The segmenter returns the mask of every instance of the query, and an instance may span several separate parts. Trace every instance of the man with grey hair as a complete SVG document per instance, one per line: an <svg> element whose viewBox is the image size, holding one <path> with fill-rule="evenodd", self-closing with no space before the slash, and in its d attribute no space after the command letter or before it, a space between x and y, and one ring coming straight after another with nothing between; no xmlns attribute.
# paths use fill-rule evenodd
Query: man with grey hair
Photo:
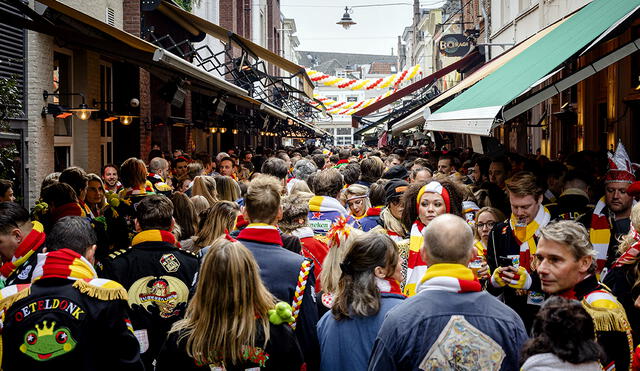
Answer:
<svg viewBox="0 0 640 371"><path fill-rule="evenodd" d="M170 185L166 183L167 176L169 173L169 164L167 160L163 158L159 157L154 157L149 163L149 171L147 179L153 186L155 192L161 194L168 196L170 196L172 189Z"/></svg>
<svg viewBox="0 0 640 371"><path fill-rule="evenodd" d="M519 366L519 351L528 337L521 319L514 311L483 290L475 274L467 266L473 255L473 232L463 218L450 214L444 214L433 219L423 231L425 238L420 254L429 267L417 288L417 294L405 300L388 313L376 339L369 363L369 370L442 369L514 370Z"/></svg>
<svg viewBox="0 0 640 371"><path fill-rule="evenodd" d="M605 286L601 284L596 276L596 253L589 239L589 234L583 225L574 221L559 221L548 225L541 230L541 235L535 255L536 270L540 278L542 290L549 294L580 301L585 309L592 317L598 342L604 350L605 357L602 363L604 369L612 369L625 370L629 369L629 361L633 351L629 344L631 331L624 308Z"/></svg>
<svg viewBox="0 0 640 371"><path fill-rule="evenodd" d="M301 181L307 181L310 175L317 172L317 167L313 161L306 159L300 159L295 163L292 174L294 176L288 180L287 185L287 190L289 194L294 184Z"/></svg>

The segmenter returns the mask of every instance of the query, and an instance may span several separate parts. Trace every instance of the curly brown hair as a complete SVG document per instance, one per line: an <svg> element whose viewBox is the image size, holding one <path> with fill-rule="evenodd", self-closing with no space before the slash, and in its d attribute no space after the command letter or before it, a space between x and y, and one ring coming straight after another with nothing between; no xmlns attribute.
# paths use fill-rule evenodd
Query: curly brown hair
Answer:
<svg viewBox="0 0 640 371"><path fill-rule="evenodd" d="M422 187L430 182L422 182L420 183L412 184L405 192L402 197L401 201L404 205L404 207L401 220L407 230L410 230L412 225L418 217L417 196ZM450 199L450 214L456 215L462 217L462 204L464 193L460 185L447 178L441 178L437 180L449 193Z"/></svg>

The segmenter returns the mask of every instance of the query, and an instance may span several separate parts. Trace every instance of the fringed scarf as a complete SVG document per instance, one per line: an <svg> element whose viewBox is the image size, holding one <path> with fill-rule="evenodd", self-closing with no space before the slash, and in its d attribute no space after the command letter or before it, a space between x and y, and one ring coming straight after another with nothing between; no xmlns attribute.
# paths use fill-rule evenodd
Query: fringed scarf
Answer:
<svg viewBox="0 0 640 371"><path fill-rule="evenodd" d="M640 232L639 234L631 224L629 234L633 239L633 244L614 262L613 267L620 267L624 265L631 264L638 260L636 259L640 253Z"/></svg>
<svg viewBox="0 0 640 371"><path fill-rule="evenodd" d="M532 257L537 251L536 245L540 234L540 230L550 222L551 216L548 210L544 206L540 205L538 212L535 217L534 220L525 226L518 226L518 221L513 213L508 221L513 232L513 236L520 247L520 266L523 266L529 273L531 270L531 263Z"/></svg>
<svg viewBox="0 0 640 371"><path fill-rule="evenodd" d="M252 223L240 231L237 237L238 240L244 240L257 242L262 243L273 244L283 246L282 239L278 230L275 226L263 223Z"/></svg>
<svg viewBox="0 0 640 371"><path fill-rule="evenodd" d="M400 287L400 283L396 280L392 278L387 278L383 279L376 277L375 279L377 287L381 293L387 293L405 296L402 292Z"/></svg>
<svg viewBox="0 0 640 371"><path fill-rule="evenodd" d="M482 241L480 240L479 240L474 243L474 246L476 249L478 256L486 256L486 247Z"/></svg>
<svg viewBox="0 0 640 371"><path fill-rule="evenodd" d="M10 277L13 272L33 255L44 242L46 238L43 225L39 222L33 220L32 224L33 226L31 232L24 238L15 251L11 261L4 263L0 268L1 279L5 280Z"/></svg>
<svg viewBox="0 0 640 371"><path fill-rule="evenodd" d="M444 263L432 265L422 278L419 286L417 292L436 290L460 293L469 292L477 292L481 291L482 287L472 270L460 264L454 264Z"/></svg>
<svg viewBox="0 0 640 371"><path fill-rule="evenodd" d="M346 216L349 214L346 210L338 200L334 198L325 196L314 196L309 200L309 204L310 212L338 212L342 216Z"/></svg>
<svg viewBox="0 0 640 371"><path fill-rule="evenodd" d="M85 279L90 279L97 278L97 274L91 263L78 253L72 250L66 248L51 252L38 254L37 264L33 272L32 281L47 278L58 278L74 280Z"/></svg>
<svg viewBox="0 0 640 371"><path fill-rule="evenodd" d="M153 229L143 231L135 235L131 242L132 247L145 242L161 242L167 242L179 248L180 246L175 237L171 232L162 230Z"/></svg>
<svg viewBox="0 0 640 371"><path fill-rule="evenodd" d="M418 219L413 224L410 232L409 249L407 264L407 269L404 290L405 295L410 296L415 295L417 286L421 279L427 271L427 266L420 256L420 249L422 246L424 241L423 230L426 226Z"/></svg>
<svg viewBox="0 0 640 371"><path fill-rule="evenodd" d="M604 195L597 203L594 209L591 219L591 223L589 231L590 240L596 252L597 272L601 272L606 262L607 258L608 249L611 237L611 227L608 216L605 212L606 206Z"/></svg>

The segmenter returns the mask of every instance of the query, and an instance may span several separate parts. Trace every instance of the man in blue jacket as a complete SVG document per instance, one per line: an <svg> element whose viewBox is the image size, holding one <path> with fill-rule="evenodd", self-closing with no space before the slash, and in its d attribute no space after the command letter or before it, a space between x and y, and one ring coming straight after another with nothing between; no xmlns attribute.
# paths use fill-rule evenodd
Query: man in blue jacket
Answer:
<svg viewBox="0 0 640 371"><path fill-rule="evenodd" d="M238 240L252 252L260 268L261 278L268 289L277 299L291 304L295 321L291 324L294 329L308 369L315 370L319 368L319 345L317 337L316 325L318 320L318 315L314 292L315 280L311 262L299 255L283 248L282 239L278 230L274 225L276 221L282 217L281 198L282 183L276 178L265 174L252 180L248 187L246 195L243 217L251 223L238 234Z"/></svg>
<svg viewBox="0 0 640 371"><path fill-rule="evenodd" d="M417 288L417 294L397 306L389 312L378 334L369 363L369 370L402 370L463 369L494 370L518 370L519 351L528 336L519 316L511 309L486 292L482 291L477 278L467 265L472 257L473 237L472 230L462 218L449 214L445 214L436 218L426 227L424 244L420 250L421 256L429 267Z"/></svg>

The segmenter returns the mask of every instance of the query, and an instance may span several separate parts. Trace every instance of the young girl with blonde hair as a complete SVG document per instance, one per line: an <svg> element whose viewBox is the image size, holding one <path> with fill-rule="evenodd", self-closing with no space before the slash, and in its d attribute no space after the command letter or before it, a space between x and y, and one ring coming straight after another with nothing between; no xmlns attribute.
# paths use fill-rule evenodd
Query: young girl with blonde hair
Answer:
<svg viewBox="0 0 640 371"><path fill-rule="evenodd" d="M268 313L276 304L275 299L264 285L260 277L259 268L251 252L240 243L232 239L223 238L217 239L205 257L201 267L195 293L186 310L185 318L175 323L157 361L156 371L172 370L208 370L217 367L229 371L256 368L268 370L299 370L303 362L301 353L292 329L285 323L275 325L269 321L281 322Z"/></svg>

